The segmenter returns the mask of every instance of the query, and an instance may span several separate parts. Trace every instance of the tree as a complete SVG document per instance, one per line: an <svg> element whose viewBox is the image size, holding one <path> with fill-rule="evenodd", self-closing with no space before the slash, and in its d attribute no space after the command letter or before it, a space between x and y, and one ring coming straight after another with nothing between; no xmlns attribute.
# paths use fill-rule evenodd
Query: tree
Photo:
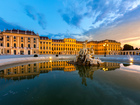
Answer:
<svg viewBox="0 0 140 105"><path fill-rule="evenodd" d="M135 50L140 50L137 48L135 48Z"/></svg>
<svg viewBox="0 0 140 105"><path fill-rule="evenodd" d="M134 50L134 47L128 44L125 44L123 48L123 50Z"/></svg>

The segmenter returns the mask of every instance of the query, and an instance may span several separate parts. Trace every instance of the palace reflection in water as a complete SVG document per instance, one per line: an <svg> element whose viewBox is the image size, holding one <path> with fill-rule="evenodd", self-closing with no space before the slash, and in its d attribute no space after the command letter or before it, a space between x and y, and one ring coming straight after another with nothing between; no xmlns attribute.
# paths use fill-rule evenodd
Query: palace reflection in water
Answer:
<svg viewBox="0 0 140 105"><path fill-rule="evenodd" d="M37 76L39 76L39 74L44 73L48 73L49 71L56 70L61 70L59 71L63 70L65 72L69 72L78 70L78 74L79 74L81 78L82 76L82 84L87 85L86 80L86 78L90 78L92 81L93 77L94 71L101 70L107 71L112 70L116 70L114 69L120 68L120 64L118 63L113 63L105 62L104 65L100 66L75 66L72 64L67 63L70 61L48 61L50 62L45 62L30 64L23 65L10 68L6 69L0 71L0 77L5 79L6 80L12 80L16 81L17 80L28 79L32 79L36 77Z"/></svg>

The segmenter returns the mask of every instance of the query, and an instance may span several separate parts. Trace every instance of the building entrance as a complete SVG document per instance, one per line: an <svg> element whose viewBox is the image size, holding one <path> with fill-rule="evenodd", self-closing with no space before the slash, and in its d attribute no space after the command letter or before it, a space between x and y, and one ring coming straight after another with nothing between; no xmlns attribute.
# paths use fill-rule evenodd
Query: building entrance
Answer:
<svg viewBox="0 0 140 105"><path fill-rule="evenodd" d="M20 55L24 55L24 51L20 51Z"/></svg>
<svg viewBox="0 0 140 105"><path fill-rule="evenodd" d="M16 50L14 50L14 55L16 55Z"/></svg>
<svg viewBox="0 0 140 105"><path fill-rule="evenodd" d="M28 55L30 55L30 50L28 50Z"/></svg>

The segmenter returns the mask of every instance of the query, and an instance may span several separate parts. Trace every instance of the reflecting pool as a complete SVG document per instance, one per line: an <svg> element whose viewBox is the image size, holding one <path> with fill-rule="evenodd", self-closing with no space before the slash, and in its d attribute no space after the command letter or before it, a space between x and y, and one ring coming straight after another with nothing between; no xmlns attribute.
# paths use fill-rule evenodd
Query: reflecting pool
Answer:
<svg viewBox="0 0 140 105"><path fill-rule="evenodd" d="M78 66L67 63L70 61L49 61L47 62L41 62L35 63L25 64L14 66L10 68L6 67L0 71L0 105L57 105L111 105L140 105L140 65L127 64L107 62L101 66Z"/></svg>

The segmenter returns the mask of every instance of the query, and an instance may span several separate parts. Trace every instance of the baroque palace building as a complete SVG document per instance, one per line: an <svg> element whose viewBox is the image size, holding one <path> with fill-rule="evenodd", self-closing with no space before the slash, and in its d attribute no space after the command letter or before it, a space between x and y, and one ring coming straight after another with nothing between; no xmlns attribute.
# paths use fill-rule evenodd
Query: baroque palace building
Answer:
<svg viewBox="0 0 140 105"><path fill-rule="evenodd" d="M76 41L76 39L69 38L59 39L50 39L47 37L40 37L39 54L62 54L66 55L71 54L69 55L74 55L78 54L78 53L83 47L83 45L84 41ZM95 54L102 55L106 53L107 54L113 55L115 54L119 54L120 52L121 47L121 43L114 40L103 40L101 41L91 41L87 42L87 48L91 48L93 45L93 49L95 53Z"/></svg>
<svg viewBox="0 0 140 105"><path fill-rule="evenodd" d="M12 29L14 30L5 30L2 32L0 32L0 54L4 54L17 55L27 55L39 53L39 35L34 33L33 31L28 31L18 30Z"/></svg>
<svg viewBox="0 0 140 105"><path fill-rule="evenodd" d="M1 54L18 55L25 55L42 54L42 55L49 54L57 54L72 55L76 55L83 47L83 45L84 41L78 41L75 39L70 38L58 39L50 39L47 37L43 37L36 34L32 31L28 31L18 30L12 29L14 30L5 30L2 32L0 32L0 56ZM106 53L108 56L108 54L112 55L116 54L120 54L121 47L121 43L114 40L103 40L101 41L91 41L87 42L87 48L91 48L93 45L93 49L95 53L95 54L102 55Z"/></svg>

